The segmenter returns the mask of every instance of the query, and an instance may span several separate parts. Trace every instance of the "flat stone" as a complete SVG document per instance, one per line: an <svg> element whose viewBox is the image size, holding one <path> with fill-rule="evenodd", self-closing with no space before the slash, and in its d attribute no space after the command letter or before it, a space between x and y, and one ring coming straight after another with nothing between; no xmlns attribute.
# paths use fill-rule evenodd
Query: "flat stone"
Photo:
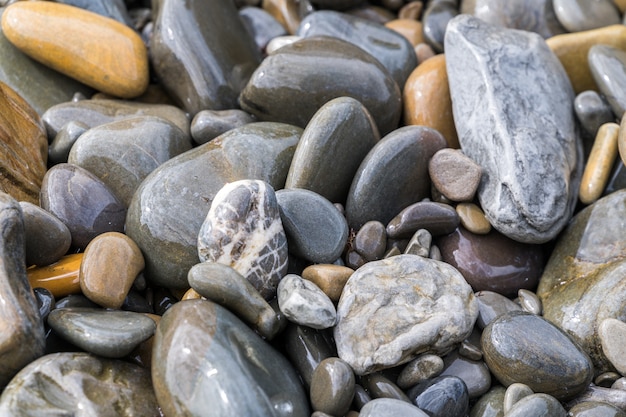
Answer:
<svg viewBox="0 0 626 417"><path fill-rule="evenodd" d="M58 261L69 250L71 243L71 235L68 227L56 217L38 206L28 202L24 201L20 203L23 215L24 227L26 244L25 253L27 266L35 265L42 266L48 265Z"/></svg>
<svg viewBox="0 0 626 417"><path fill-rule="evenodd" d="M460 378L453 376L440 376L423 382L408 390L408 396L417 407L431 416L466 416L469 410L469 399L467 387L464 382Z"/></svg>
<svg viewBox="0 0 626 417"><path fill-rule="evenodd" d="M313 373L311 382L310 395L313 410L322 412L332 415L344 415L348 412L354 396L355 386L355 379L353 371L346 362L338 358L327 358L320 363Z"/></svg>
<svg viewBox="0 0 626 417"><path fill-rule="evenodd" d="M425 352L438 353L463 340L470 334L478 313L478 307L471 289L458 271L444 263L413 255L399 255L387 259L367 263L353 274L344 288L337 310L338 322L334 331L339 356L352 366L356 374L360 375L406 363ZM431 314L435 311L439 312L435 317Z"/></svg>
<svg viewBox="0 0 626 417"><path fill-rule="evenodd" d="M199 262L197 245L198 235L215 195L226 183L243 179L258 179L266 182L276 189L283 187L294 149L303 130L290 125L263 122L249 124L225 133L216 139L173 158L158 167L142 182L130 204L126 227L126 232L141 248L146 260L146 277L152 282L170 288L188 288L187 273L192 266Z"/></svg>
<svg viewBox="0 0 626 417"><path fill-rule="evenodd" d="M473 203L460 203L456 205L455 209L459 217L460 223L467 231L476 234L488 234L492 229L490 224L481 208L477 205Z"/></svg>
<svg viewBox="0 0 626 417"><path fill-rule="evenodd" d="M403 209L430 195L430 181L427 170L427 162L437 150L444 148L446 143L442 135L434 129L421 126L405 126L394 131L385 137L373 147L361 164L352 182L345 207L346 215L349 226L356 230L371 219L386 224Z"/></svg>
<svg viewBox="0 0 626 417"><path fill-rule="evenodd" d="M458 2L454 0L436 0L429 3L422 17L424 37L426 42L438 53L444 52L444 39L448 23L459 13Z"/></svg>
<svg viewBox="0 0 626 417"><path fill-rule="evenodd" d="M626 358L626 323L613 318L608 318L601 321L598 331L598 336L601 343L603 353L620 374L626 373L626 363L623 358Z"/></svg>
<svg viewBox="0 0 626 417"><path fill-rule="evenodd" d="M344 204L353 178L365 156L380 139L377 126L368 110L358 101L350 97L339 97L324 104L313 116L307 125L297 146L284 188L301 188L316 192L330 201Z"/></svg>
<svg viewBox="0 0 626 417"><path fill-rule="evenodd" d="M417 407L404 401L390 398L380 398L367 402L359 412L359 417L392 417L401 415L407 417L427 417L428 415Z"/></svg>
<svg viewBox="0 0 626 417"><path fill-rule="evenodd" d="M190 130L192 138L196 144L203 144L212 140L229 130L236 128L255 121L255 119L247 113L241 110L235 109L228 110L202 110L196 114L191 122Z"/></svg>
<svg viewBox="0 0 626 417"><path fill-rule="evenodd" d="M463 154L460 150L448 148L444 148L435 153L429 162L429 173L434 186L449 200L457 202L472 201L480 183L482 175L482 168L472 160Z"/></svg>
<svg viewBox="0 0 626 417"><path fill-rule="evenodd" d="M91 353L108 358L120 358L126 356L141 343L153 335L156 328L155 322L144 314L126 311L109 311L87 308L73 307L75 308L58 308L52 311L48 318L48 324L59 334L73 344Z"/></svg>
<svg viewBox="0 0 626 417"><path fill-rule="evenodd" d="M503 401L505 393L505 388L499 385L495 385L474 404L470 413L470 417L504 417L503 405Z"/></svg>
<svg viewBox="0 0 626 417"><path fill-rule="evenodd" d="M296 417L310 417L307 397L296 373L288 361L227 310L209 301L201 300L189 300L174 304L161 319L155 336L152 365L152 377L155 393L163 413L167 415L214 416L278 416L287 414Z"/></svg>
<svg viewBox="0 0 626 417"><path fill-rule="evenodd" d="M410 238L418 229L426 229L432 234L437 236L451 233L459 226L459 217L453 207L447 204L428 201L420 201L409 206L404 209L393 218L386 226L387 236L392 239L397 239Z"/></svg>
<svg viewBox="0 0 626 417"><path fill-rule="evenodd" d="M259 180L241 180L226 184L215 194L208 213L198 233L198 256L201 262L217 262L232 267L253 285L266 300L275 296L278 283L287 272L287 238L281 221L277 197L272 187L266 182Z"/></svg>
<svg viewBox="0 0 626 417"><path fill-rule="evenodd" d="M626 101L623 96L626 92L626 76L624 72L626 69L626 51L612 46L600 44L590 47L588 54L588 63L593 77L601 93L605 96L611 107L616 117L620 120L626 110Z"/></svg>
<svg viewBox="0 0 626 417"><path fill-rule="evenodd" d="M69 295L70 294L80 293L79 271L83 256L83 252L76 254L71 254L64 256L59 260L52 264L44 266L31 268L27 269L27 275L31 288L36 288L40 287L49 290L58 299Z"/></svg>
<svg viewBox="0 0 626 417"><path fill-rule="evenodd" d="M620 12L612 0L597 0L592 3L581 0L570 1L562 0L553 0L554 11L558 20L565 29L569 32L578 32L600 28L621 23Z"/></svg>
<svg viewBox="0 0 626 417"><path fill-rule="evenodd" d="M541 415L559 417L565 417L569 415L558 400L552 396L541 393L537 394L533 394L523 398L512 407L506 414L507 417L540 416Z"/></svg>
<svg viewBox="0 0 626 417"><path fill-rule="evenodd" d="M481 339L485 362L498 381L505 386L518 382L526 384L535 392L546 393L560 400L572 399L585 390L593 377L593 366L589 357L566 333L545 319L525 312L511 312L496 318L483 331Z"/></svg>
<svg viewBox="0 0 626 417"><path fill-rule="evenodd" d="M0 152L0 168L3 172L0 178L0 191L7 193L19 201L26 201L36 204L40 201L38 197L43 178L46 172L48 142L40 119L34 109L12 89L0 81L0 138L4 144Z"/></svg>
<svg viewBox="0 0 626 417"><path fill-rule="evenodd" d="M439 374L443 371L444 365L443 359L439 356L431 354L424 354L417 357L405 365L397 379L397 383L400 388L405 389L410 388L418 384L440 375Z"/></svg>
<svg viewBox="0 0 626 417"><path fill-rule="evenodd" d="M280 310L287 319L300 325L310 327L316 329L324 329L329 328L335 325L337 319L335 307L329 297L320 290L312 281L302 279L299 275L289 274L278 283L278 292L277 297Z"/></svg>
<svg viewBox="0 0 626 417"><path fill-rule="evenodd" d="M578 94L574 102L575 110L577 117L587 134L594 138L601 125L615 120L612 110L605 97L601 96L597 91L592 90L588 90Z"/></svg>
<svg viewBox="0 0 626 417"><path fill-rule="evenodd" d="M306 267L302 272L302 278L310 281L316 284L334 303L338 302L346 282L354 271L351 268L344 266L329 264L317 264Z"/></svg>
<svg viewBox="0 0 626 417"><path fill-rule="evenodd" d="M148 56L146 47L138 34L126 25L85 10L59 3L27 3L8 6L2 16L2 30L9 41L28 56L66 75L100 91L122 98L131 98L141 95L146 89L149 81Z"/></svg>
<svg viewBox="0 0 626 417"><path fill-rule="evenodd" d="M512 239L528 243L541 243L553 239L568 222L576 204L578 182L582 166L578 162L582 152L571 107L562 103L573 103L574 95L568 79L556 57L537 34L496 27L471 16L461 15L450 22L446 37L446 60L456 126L463 153L483 168L483 179L477 193L481 206L493 227ZM528 77L541 81L541 85L549 86L551 90L529 88ZM528 62L528 66L519 67L519 61ZM523 109L543 109L530 113Z"/></svg>
<svg viewBox="0 0 626 417"><path fill-rule="evenodd" d="M150 417L159 414L159 408L153 390L149 371L139 366L118 360L100 358L86 353L61 352L44 356L31 363L16 376L3 392L0 398L0 412L4 415L18 415L28 417L40 416L52 413L60 413L80 415L131 415L139 417Z"/></svg>
<svg viewBox="0 0 626 417"><path fill-rule="evenodd" d="M289 123L304 128L318 109L331 99L344 96L352 97L362 103L372 115L381 134L385 135L397 127L401 113L401 91L387 70L373 57L358 47L350 43L336 38L324 37L315 37L304 39L280 48L265 59L254 72L239 98L241 108L261 120ZM377 91L374 96L370 91Z"/></svg>
<svg viewBox="0 0 626 417"><path fill-rule="evenodd" d="M385 226L380 222L374 220L366 223L362 226L356 234L352 243L353 249L359 253L365 260L370 261L383 259L387 244L387 234Z"/></svg>
<svg viewBox="0 0 626 417"><path fill-rule="evenodd" d="M91 240L98 235L105 232L123 232L126 215L126 207L99 178L82 168L72 164L58 164L48 170L43 180L40 199L42 208L59 218L68 228L72 236L72 245L84 249Z"/></svg>
<svg viewBox="0 0 626 417"><path fill-rule="evenodd" d="M221 110L237 108L237 97L259 62L260 55L253 40L246 30L232 2L225 4L218 0L204 1L193 0L184 3L174 0L160 0L154 4L155 15L154 20L155 24L151 39L151 63L160 82L168 93L184 110L193 115L202 110Z"/></svg>
<svg viewBox="0 0 626 417"><path fill-rule="evenodd" d="M569 413L568 416L575 417L626 417L626 412L615 406L606 403L595 401L585 401L577 404L569 409Z"/></svg>

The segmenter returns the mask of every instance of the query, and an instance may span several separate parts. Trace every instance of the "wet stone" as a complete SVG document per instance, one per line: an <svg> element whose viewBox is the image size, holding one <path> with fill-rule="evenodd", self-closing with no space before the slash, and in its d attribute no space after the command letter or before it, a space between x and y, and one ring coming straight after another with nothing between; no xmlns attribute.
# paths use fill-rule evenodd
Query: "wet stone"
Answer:
<svg viewBox="0 0 626 417"><path fill-rule="evenodd" d="M27 270L27 277L32 288L42 287L50 291L57 298L80 292L79 271L83 256L82 252L77 254L71 254L61 257L59 261L46 266L29 268Z"/></svg>
<svg viewBox="0 0 626 417"><path fill-rule="evenodd" d="M345 266L326 264L317 264L306 267L302 272L302 278L310 281L316 284L334 303L338 302L346 282L355 270Z"/></svg>
<svg viewBox="0 0 626 417"><path fill-rule="evenodd" d="M411 403L409 399L403 391L394 383L391 380L380 373L372 373L370 374L364 375L359 378L361 384L372 398L393 398Z"/></svg>
<svg viewBox="0 0 626 417"><path fill-rule="evenodd" d="M477 321L477 325L481 328L485 328L490 323L497 318L511 311L523 311L522 307L503 295L489 291L480 291L475 294L479 307L479 313Z"/></svg>
<svg viewBox="0 0 626 417"><path fill-rule="evenodd" d="M469 400L468 391L465 384L460 378L453 376L440 376L427 381L423 382L412 388L408 392L409 397L415 405L432 417L462 417L466 416L469 410Z"/></svg>
<svg viewBox="0 0 626 417"><path fill-rule="evenodd" d="M600 91L605 96L611 107L615 116L620 120L626 110L626 100L623 98L626 93L626 52L615 47L601 44L592 46L589 50L588 55L588 62L594 79L597 84Z"/></svg>
<svg viewBox="0 0 626 417"><path fill-rule="evenodd" d="M66 254L71 244L71 235L67 226L56 217L38 206L23 200L20 204L23 214L24 228L26 240L26 246L25 253L27 266L34 265L42 266L51 264L60 260L62 256Z"/></svg>
<svg viewBox="0 0 626 417"><path fill-rule="evenodd" d="M504 409L505 414L518 402L523 398L535 393L527 385L520 383L512 383L506 390L503 403Z"/></svg>
<svg viewBox="0 0 626 417"><path fill-rule="evenodd" d="M238 11L239 17L242 21L245 27L253 38L259 52L263 53L268 43L275 37L287 35L287 32L283 26L270 14L261 8L255 7L244 7Z"/></svg>
<svg viewBox="0 0 626 417"><path fill-rule="evenodd" d="M196 144L203 144L212 140L229 130L236 128L255 121L255 119L247 113L241 110L234 109L228 110L202 110L195 115L191 122L190 130L192 138Z"/></svg>
<svg viewBox="0 0 626 417"><path fill-rule="evenodd" d="M594 401L589 401L576 404L575 406L569 409L568 416L575 417L626 417L626 412L618 407L606 403Z"/></svg>
<svg viewBox="0 0 626 417"><path fill-rule="evenodd" d="M304 382L305 386L310 387L313 373L318 366L324 359L337 356L335 346L332 340L332 332L325 330L318 330L290 323L282 336L284 343L286 355Z"/></svg>
<svg viewBox="0 0 626 417"><path fill-rule="evenodd" d="M495 385L476 402L473 406L470 413L470 417L504 417L503 403L505 392L505 388L499 385Z"/></svg>
<svg viewBox="0 0 626 417"><path fill-rule="evenodd" d="M107 17L114 19L128 26L133 27L129 13L123 0L60 0L59 3L67 4L87 10L98 14Z"/></svg>
<svg viewBox="0 0 626 417"><path fill-rule="evenodd" d="M466 156L458 149L445 148L435 153L429 162L429 173L434 186L447 198L452 201L459 202L472 201L481 181L482 173L481 167L472 160Z"/></svg>
<svg viewBox="0 0 626 417"><path fill-rule="evenodd" d="M593 2L589 2L582 0L569 1L563 0L553 0L554 11L558 20L565 29L570 32L576 32L594 29L621 23L620 12L612 0L597 0Z"/></svg>
<svg viewBox="0 0 626 417"><path fill-rule="evenodd" d="M443 357L444 363L444 368L440 376L452 376L460 378L465 384L469 398L474 399L478 398L489 390L492 380L491 375L487 366L482 360L473 360L460 355L457 350Z"/></svg>
<svg viewBox="0 0 626 417"><path fill-rule="evenodd" d="M587 90L577 95L574 102L574 106L576 113L578 119L588 135L595 139L597 132L601 125L616 120L613 114L610 106L606 99L597 92L593 90Z"/></svg>
<svg viewBox="0 0 626 417"><path fill-rule="evenodd" d="M291 35L289 36L279 36L272 39L268 44L266 48L266 52L269 56L282 47L303 39L299 36Z"/></svg>
<svg viewBox="0 0 626 417"><path fill-rule="evenodd" d="M622 410L626 410L626 391L619 389L615 389L599 387L591 384L586 390L568 404L574 406L578 403L592 401L606 403L614 406Z"/></svg>
<svg viewBox="0 0 626 417"><path fill-rule="evenodd" d="M424 354L417 357L405 365L401 372L398 376L397 383L400 388L405 389L410 388L431 378L438 376L443 371L444 363L440 356L429 354Z"/></svg>
<svg viewBox="0 0 626 417"><path fill-rule="evenodd" d="M310 392L311 403L313 410L322 412L332 415L337 415L341 416L347 413L353 400L355 387L355 378L352 370L348 364L339 358L327 358L320 363L313 373Z"/></svg>
<svg viewBox="0 0 626 417"><path fill-rule="evenodd" d="M332 327L336 322L336 310L331 300L311 281L302 279L299 275L289 274L279 282L278 289L278 303L281 311L287 319L297 324L317 329L324 329Z"/></svg>
<svg viewBox="0 0 626 417"><path fill-rule="evenodd" d="M426 41L435 51L439 53L444 51L444 40L448 22L459 13L458 6L458 2L454 0L436 0L429 3L423 15L422 20L424 27L424 37Z"/></svg>
<svg viewBox="0 0 626 417"><path fill-rule="evenodd" d="M611 388L616 381L622 377L620 373L609 371L600 374L596 376L593 383L597 386L607 388Z"/></svg>
<svg viewBox="0 0 626 417"><path fill-rule="evenodd" d="M262 8L275 18L287 31L290 35L296 32L301 20L299 7L297 2L293 0L264 0L262 3Z"/></svg>
<svg viewBox="0 0 626 417"><path fill-rule="evenodd" d="M387 235L385 227L381 222L375 221L369 221L362 226L357 233L352 243L353 249L356 251L368 261L372 261L382 259L387 245Z"/></svg>
<svg viewBox="0 0 626 417"><path fill-rule="evenodd" d="M355 388L355 392L353 401L353 405L357 410L361 410L368 402L372 401L372 399L367 391L360 384L356 384Z"/></svg>
<svg viewBox="0 0 626 417"><path fill-rule="evenodd" d="M559 401L550 395L540 393L527 396L516 403L513 406L506 414L507 417L540 416L563 417L569 416L568 414Z"/></svg>
<svg viewBox="0 0 626 417"><path fill-rule="evenodd" d="M33 288L33 293L36 299L39 310L39 314L43 322L46 322L48 316L51 310L55 308L55 298L53 294L48 290L44 288Z"/></svg>
<svg viewBox="0 0 626 417"><path fill-rule="evenodd" d="M484 213L480 207L473 203L460 203L456 205L455 209L459 217L460 223L467 231L476 234L488 234L491 230L491 225L486 218Z"/></svg>
<svg viewBox="0 0 626 417"><path fill-rule="evenodd" d="M464 340L460 345L458 350L458 354L463 357L475 361L480 361L482 358L482 352L479 347L468 341L469 340Z"/></svg>
<svg viewBox="0 0 626 417"><path fill-rule="evenodd" d="M433 235L445 235L453 232L459 224L459 218L453 206L447 204L427 201L421 201L408 206L399 213L387 224L386 229L388 237L392 239L397 239L410 238L418 229L426 229Z"/></svg>
<svg viewBox="0 0 626 417"><path fill-rule="evenodd" d="M598 334L601 344L603 353L619 373L623 375L626 374L626 324L622 321L612 318L606 318L601 322L598 330Z"/></svg>
<svg viewBox="0 0 626 417"><path fill-rule="evenodd" d="M70 121L61 128L54 137L48 148L48 156L50 164L54 165L67 162L72 146L83 133L89 129L88 125L81 122Z"/></svg>
<svg viewBox="0 0 626 417"><path fill-rule="evenodd" d="M360 410L359 417L392 417L396 416L413 417L427 417L427 414L415 406L404 401L390 398L378 398L380 399L375 399L365 404Z"/></svg>
<svg viewBox="0 0 626 417"><path fill-rule="evenodd" d="M532 314L538 315L542 315L542 305L541 301L538 296L534 293L528 290L520 289L518 292L518 297L519 303L522 309Z"/></svg>
<svg viewBox="0 0 626 417"><path fill-rule="evenodd" d="M429 257L431 247L432 239L432 235L425 229L418 229L409 241L406 248L404 252L406 254L412 254L424 257Z"/></svg>

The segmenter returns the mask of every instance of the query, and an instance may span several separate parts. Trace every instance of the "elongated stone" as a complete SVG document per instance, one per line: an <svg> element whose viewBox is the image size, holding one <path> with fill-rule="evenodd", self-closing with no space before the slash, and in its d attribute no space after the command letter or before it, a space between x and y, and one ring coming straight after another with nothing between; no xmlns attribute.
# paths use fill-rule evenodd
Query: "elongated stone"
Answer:
<svg viewBox="0 0 626 417"><path fill-rule="evenodd" d="M310 393L312 408L317 411L328 413L331 415L345 415L349 409L354 396L355 386L355 379L353 371L346 362L338 358L329 358L322 361L315 370L312 376L312 380Z"/></svg>
<svg viewBox="0 0 626 417"><path fill-rule="evenodd" d="M611 169L615 162L618 154L618 135L620 127L617 123L605 123L599 129L585 167L581 181L579 195L580 201L586 204L590 204L596 201L602 194L609 179L611 173Z"/></svg>
<svg viewBox="0 0 626 417"><path fill-rule="evenodd" d="M592 2L577 0L573 1L561 0L554 0L553 3L556 16L565 29L570 32L577 32L610 26L620 23L620 12L612 0L597 0Z"/></svg>
<svg viewBox="0 0 626 417"><path fill-rule="evenodd" d="M451 233L456 229L459 224L459 218L454 208L447 204L425 201L421 201L408 206L395 216L386 226L386 231L389 238L394 239L410 238L419 229L425 229L434 235L443 235Z"/></svg>
<svg viewBox="0 0 626 417"><path fill-rule="evenodd" d="M27 271L27 276L31 287L34 288L40 287L48 290L58 299L66 296L70 294L81 293L79 276L80 266L82 262L83 253L74 254L66 255L56 262L52 264L40 267L30 268Z"/></svg>
<svg viewBox="0 0 626 417"><path fill-rule="evenodd" d="M141 94L146 90L149 80L148 61L147 50L140 36L126 25L91 12L75 7L53 2L15 3L6 9L2 17L2 30L9 41L32 58L62 73L103 92L122 98L132 98Z"/></svg>
<svg viewBox="0 0 626 417"><path fill-rule="evenodd" d="M456 126L463 152L483 168L483 179L478 190L478 196L482 207L492 226L510 238L527 243L542 243L554 238L568 222L574 210L582 165L576 162L581 158L582 147L576 131L574 117L571 106L562 103L573 103L574 94L561 65L539 36L529 32L498 28L471 16L461 15L450 22L446 38L446 59ZM550 86L550 92L531 88L527 81L529 77L539 81L537 85ZM528 64L519 66L520 61Z"/></svg>
<svg viewBox="0 0 626 417"><path fill-rule="evenodd" d="M411 400L419 409L424 411L433 416L466 416L469 410L469 400L468 389L462 379L454 376L441 376L422 382L409 390L408 395Z"/></svg>

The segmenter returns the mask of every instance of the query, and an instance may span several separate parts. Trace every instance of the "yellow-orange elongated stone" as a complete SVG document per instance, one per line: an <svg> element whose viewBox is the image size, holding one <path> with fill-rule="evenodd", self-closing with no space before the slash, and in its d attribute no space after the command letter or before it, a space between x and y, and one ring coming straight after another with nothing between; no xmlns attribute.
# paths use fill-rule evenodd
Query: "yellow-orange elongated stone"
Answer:
<svg viewBox="0 0 626 417"><path fill-rule="evenodd" d="M584 171L581 181L579 192L579 198L582 203L586 204L590 204L596 201L601 196L609 178L611 171L618 154L618 133L620 129L619 125L615 123L605 123L599 128L586 165Z"/></svg>
<svg viewBox="0 0 626 417"><path fill-rule="evenodd" d="M132 98L141 94L146 90L149 80L147 50L139 35L132 29L117 21L77 7L48 1L15 2L7 7L2 16L1 25L3 33L10 42L24 53L37 61L98 90L122 98Z"/></svg>
<svg viewBox="0 0 626 417"><path fill-rule="evenodd" d="M83 258L83 253L66 255L57 262L46 266L29 268L27 271L27 277L32 288L38 287L47 289L57 298L63 297L72 294L81 292L79 277L80 266Z"/></svg>

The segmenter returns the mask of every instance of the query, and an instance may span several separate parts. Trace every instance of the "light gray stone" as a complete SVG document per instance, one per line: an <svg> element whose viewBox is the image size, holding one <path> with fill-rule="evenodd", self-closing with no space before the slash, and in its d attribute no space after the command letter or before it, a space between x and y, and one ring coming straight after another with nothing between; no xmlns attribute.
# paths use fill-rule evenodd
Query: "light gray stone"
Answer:
<svg viewBox="0 0 626 417"><path fill-rule="evenodd" d="M612 318L605 318L600 324L598 331L598 337L601 343L603 353L620 374L626 374L626 325L623 321Z"/></svg>
<svg viewBox="0 0 626 417"><path fill-rule="evenodd" d="M365 406L360 410L359 417L394 417L398 416L411 417L427 417L427 414L415 406L404 401L391 398L377 398L365 404Z"/></svg>
<svg viewBox="0 0 626 417"><path fill-rule="evenodd" d="M406 389L418 384L430 378L436 377L443 371L444 365L443 359L439 356L431 354L423 354L406 364L399 375L397 380L397 384L401 389Z"/></svg>
<svg viewBox="0 0 626 417"><path fill-rule="evenodd" d="M576 32L590 30L621 23L620 13L614 1L610 0L553 0L554 11L560 23L570 32Z"/></svg>
<svg viewBox="0 0 626 417"><path fill-rule="evenodd" d="M306 280L295 274L289 274L282 279L278 285L278 302L280 310L289 320L301 325L317 329L324 329L334 326L336 322L336 310L330 298L315 284L312 281Z"/></svg>
<svg viewBox="0 0 626 417"><path fill-rule="evenodd" d="M505 415L505 417L565 417L568 415L566 411L557 399L549 395L539 393L541 394L533 394L523 398L513 405L513 406Z"/></svg>
<svg viewBox="0 0 626 417"><path fill-rule="evenodd" d="M460 15L453 19L448 27L445 41L446 59L455 123L463 153L483 167L483 176L478 192L479 200L489 222L500 232L517 241L529 243L541 243L553 239L568 222L575 207L582 164L578 163L582 150L576 129L572 106L574 95L570 82L561 64L539 35L528 32L501 28L488 24L472 16Z"/></svg>
<svg viewBox="0 0 626 417"><path fill-rule="evenodd" d="M596 82L601 93L605 96L611 107L615 116L620 120L626 110L626 100L624 96L626 93L626 53L620 49L607 45L599 44L591 47L588 53L588 61L592 76Z"/></svg>

